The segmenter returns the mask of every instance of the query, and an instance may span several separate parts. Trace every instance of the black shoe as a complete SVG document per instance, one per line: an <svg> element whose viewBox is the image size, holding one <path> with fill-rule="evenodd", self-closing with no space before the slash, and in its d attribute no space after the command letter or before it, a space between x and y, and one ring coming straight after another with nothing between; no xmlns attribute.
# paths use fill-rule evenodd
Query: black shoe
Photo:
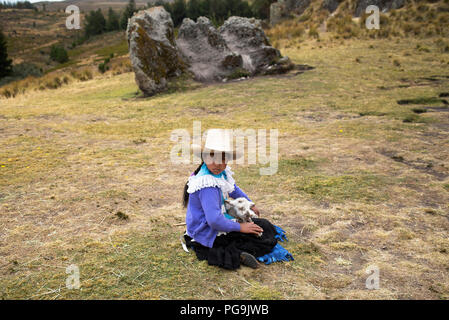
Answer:
<svg viewBox="0 0 449 320"><path fill-rule="evenodd" d="M258 268L259 265L257 259L252 255L246 252L242 252L240 256L241 263L244 265L254 269Z"/></svg>

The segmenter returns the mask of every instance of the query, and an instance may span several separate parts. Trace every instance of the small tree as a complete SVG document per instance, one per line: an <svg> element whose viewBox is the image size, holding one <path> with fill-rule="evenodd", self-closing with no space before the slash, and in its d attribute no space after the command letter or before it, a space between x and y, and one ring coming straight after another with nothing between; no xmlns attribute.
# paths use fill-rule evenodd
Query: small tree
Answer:
<svg viewBox="0 0 449 320"><path fill-rule="evenodd" d="M55 61L59 63L64 63L68 61L69 60L67 51L66 51L64 47L56 45L53 45L51 48L50 54L50 58Z"/></svg>
<svg viewBox="0 0 449 320"><path fill-rule="evenodd" d="M177 26L181 24L183 19L186 17L187 8L185 0L175 0L171 6L172 12L169 13L171 13L174 25Z"/></svg>
<svg viewBox="0 0 449 320"><path fill-rule="evenodd" d="M276 0L254 0L252 4L252 10L255 17L261 19L266 19L270 17L270 7L272 3L276 2Z"/></svg>
<svg viewBox="0 0 449 320"><path fill-rule="evenodd" d="M98 11L90 11L90 12L86 17L85 29L85 33L86 37L103 33L106 29L106 21L101 11L101 9L96 10Z"/></svg>
<svg viewBox="0 0 449 320"><path fill-rule="evenodd" d="M117 13L111 8L109 8L107 21L106 24L106 30L108 31L119 30L119 17Z"/></svg>
<svg viewBox="0 0 449 320"><path fill-rule="evenodd" d="M191 19L195 20L201 15L200 0L190 0L187 5L187 17Z"/></svg>
<svg viewBox="0 0 449 320"><path fill-rule="evenodd" d="M120 29L126 30L128 22L128 19L132 17L135 11L136 12L137 11L136 7L135 0L130 0L125 8L125 9L122 14L120 21Z"/></svg>
<svg viewBox="0 0 449 320"><path fill-rule="evenodd" d="M0 31L0 78L2 78L11 74L12 72L12 60L8 58L7 49L7 45L6 38L1 30Z"/></svg>

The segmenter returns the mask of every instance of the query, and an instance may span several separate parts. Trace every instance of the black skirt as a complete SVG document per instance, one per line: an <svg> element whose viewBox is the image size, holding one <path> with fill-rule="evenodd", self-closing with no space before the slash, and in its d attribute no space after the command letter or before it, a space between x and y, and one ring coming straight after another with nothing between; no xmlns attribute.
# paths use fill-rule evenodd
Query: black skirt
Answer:
<svg viewBox="0 0 449 320"><path fill-rule="evenodd" d="M260 218L256 218L252 221L263 229L263 233L261 237L255 235L238 232L230 232L224 235L217 236L215 240L212 248L206 247L195 241L192 241L192 238L187 235L184 236L186 243L186 245L194 250L199 260L207 260L209 265L217 266L226 269L233 270L240 267L240 254L243 252L247 252L256 257L262 256L271 252L274 247L277 243L277 239L275 238L276 230L274 227L268 220Z"/></svg>

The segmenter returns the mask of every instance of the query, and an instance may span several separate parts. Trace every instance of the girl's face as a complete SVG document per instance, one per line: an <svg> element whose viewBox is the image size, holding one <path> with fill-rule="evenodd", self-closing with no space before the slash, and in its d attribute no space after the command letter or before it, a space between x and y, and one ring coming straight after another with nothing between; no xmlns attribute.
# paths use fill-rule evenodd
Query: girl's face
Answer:
<svg viewBox="0 0 449 320"><path fill-rule="evenodd" d="M214 152L210 152L212 153L205 155L204 160L208 169L215 175L219 174L223 171L224 171L227 165L225 157L225 153L217 154L215 156Z"/></svg>

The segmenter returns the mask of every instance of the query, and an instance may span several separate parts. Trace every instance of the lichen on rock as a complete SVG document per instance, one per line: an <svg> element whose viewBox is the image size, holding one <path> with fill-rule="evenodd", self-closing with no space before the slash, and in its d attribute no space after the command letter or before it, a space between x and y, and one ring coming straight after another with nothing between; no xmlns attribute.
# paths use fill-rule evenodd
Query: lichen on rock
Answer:
<svg viewBox="0 0 449 320"><path fill-rule="evenodd" d="M233 69L242 67L243 61L241 56L231 51L223 37L216 29L208 18L204 17L199 17L196 22L188 18L184 19L179 29L178 36L176 40L177 46L184 59L189 65L189 69L194 75L196 80L205 82L212 81L217 81L232 73Z"/></svg>
<svg viewBox="0 0 449 320"><path fill-rule="evenodd" d="M226 20L222 26L218 30L220 34L225 40L229 48L234 52L242 56L243 62L243 68L249 71L252 75L282 73L292 69L293 65L287 57L282 57L280 51L271 45L262 28L260 20L253 18L249 18L232 16ZM277 63L281 60L281 64Z"/></svg>
<svg viewBox="0 0 449 320"><path fill-rule="evenodd" d="M166 89L168 78L179 76L186 69L186 65L180 56L175 41L173 29L173 23L169 13L162 7L154 7L139 12L129 19L127 30L127 36L131 61L135 75L136 82L144 95L149 96Z"/></svg>

